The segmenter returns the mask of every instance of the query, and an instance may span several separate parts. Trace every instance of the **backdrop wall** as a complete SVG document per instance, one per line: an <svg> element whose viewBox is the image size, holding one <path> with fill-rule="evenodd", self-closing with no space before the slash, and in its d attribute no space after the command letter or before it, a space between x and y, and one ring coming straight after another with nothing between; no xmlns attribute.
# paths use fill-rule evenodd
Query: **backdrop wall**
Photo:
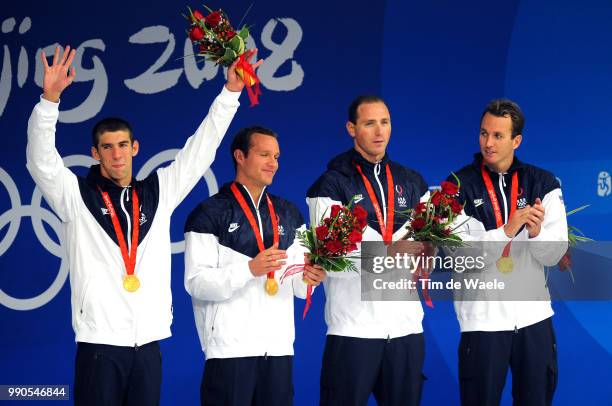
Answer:
<svg viewBox="0 0 612 406"><path fill-rule="evenodd" d="M609 100L612 89L612 54L606 49L612 38L612 4L606 1L521 1L491 2L476 0L466 3L443 0L424 2L391 0L381 2L351 1L298 3L274 1L256 3L244 21L252 25L252 41L266 61L259 71L264 93L259 107L249 109L246 95L209 172L175 212L172 223L174 320L173 337L163 342L163 374L162 404L197 404L204 358L197 337L189 297L183 287L182 229L188 212L221 184L234 178L228 147L233 134L241 127L259 123L280 133L281 165L271 190L298 204L306 215L305 192L332 156L352 146L344 127L348 103L359 93L377 93L387 100L392 116L393 130L389 152L391 158L421 172L432 186L471 160L478 147L478 128L481 111L490 99L504 96L517 100L526 115L524 141L517 154L521 159L553 171L561 180L568 209L591 203L591 207L570 220L590 237L608 241L612 234L612 145ZM57 134L57 149L79 175L87 172L91 128L101 117L121 115L131 121L142 148L133 165L141 176L164 164L195 129L224 82L224 71L210 64L196 65L186 37L183 2L34 2L4 2L0 14L2 69L0 73L0 183L0 384L72 384L75 346L71 327L67 262L62 259L59 220L48 208L25 168L26 122L40 94L42 71L38 55L43 48L49 54L56 43L78 47L76 82L63 94ZM611 302L554 302L560 372L555 404L612 404L612 330L607 316L612 310ZM442 302L425 312L426 348L424 405L458 404L457 366L458 327L451 302ZM323 316L324 295L318 290L306 321L301 321L302 301L296 307L295 405L316 405L325 327ZM241 0L207 5L224 8L236 23L251 3ZM511 402L508 389L503 402Z"/></svg>

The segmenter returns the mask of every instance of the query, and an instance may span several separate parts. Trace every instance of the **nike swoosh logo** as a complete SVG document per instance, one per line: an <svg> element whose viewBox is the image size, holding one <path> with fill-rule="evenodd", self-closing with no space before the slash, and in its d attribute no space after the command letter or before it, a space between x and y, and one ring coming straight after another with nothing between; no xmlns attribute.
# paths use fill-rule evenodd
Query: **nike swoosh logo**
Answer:
<svg viewBox="0 0 612 406"><path fill-rule="evenodd" d="M364 197L360 197L362 198L358 198L354 200L355 205L357 203L358 203L364 199Z"/></svg>
<svg viewBox="0 0 612 406"><path fill-rule="evenodd" d="M228 227L228 232L233 232L241 226L238 225L230 225L229 229Z"/></svg>

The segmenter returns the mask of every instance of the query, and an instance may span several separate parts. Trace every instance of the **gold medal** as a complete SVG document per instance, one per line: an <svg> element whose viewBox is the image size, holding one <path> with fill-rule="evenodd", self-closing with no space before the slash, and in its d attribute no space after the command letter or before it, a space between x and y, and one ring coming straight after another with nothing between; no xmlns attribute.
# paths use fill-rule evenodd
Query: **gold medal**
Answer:
<svg viewBox="0 0 612 406"><path fill-rule="evenodd" d="M276 280L272 278L267 278L266 280L265 287L265 291L271 296L273 296L277 294L278 290L278 284Z"/></svg>
<svg viewBox="0 0 612 406"><path fill-rule="evenodd" d="M498 259L496 263L498 270L502 273L509 273L513 271L513 261L511 257L507 256L503 256Z"/></svg>
<svg viewBox="0 0 612 406"><path fill-rule="evenodd" d="M132 274L133 275L126 275L123 280L123 288L129 292L134 292L138 290L140 286L140 282L137 276Z"/></svg>

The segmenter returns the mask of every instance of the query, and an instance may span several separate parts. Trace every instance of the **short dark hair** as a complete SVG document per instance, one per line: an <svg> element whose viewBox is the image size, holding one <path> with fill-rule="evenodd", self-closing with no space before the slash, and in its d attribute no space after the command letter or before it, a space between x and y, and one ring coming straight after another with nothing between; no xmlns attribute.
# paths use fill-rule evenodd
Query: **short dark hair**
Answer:
<svg viewBox="0 0 612 406"><path fill-rule="evenodd" d="M252 126L250 127L242 128L235 134L231 144L230 150L235 170L237 167L237 162L234 156L234 152L237 150L241 150L246 158L248 156L248 152L251 146L251 141L253 134L257 133L267 135L278 139L278 135L273 131L267 128L260 126Z"/></svg>
<svg viewBox="0 0 612 406"><path fill-rule="evenodd" d="M134 141L133 133L130 124L125 120L121 118L115 117L109 117L101 120L96 123L92 131L92 145L97 148L99 143L100 136L106 132L123 131L127 131L129 134L130 142Z"/></svg>
<svg viewBox="0 0 612 406"><path fill-rule="evenodd" d="M515 138L518 134L522 134L525 122L524 116L518 104L511 100L503 98L492 100L486 107L482 114L481 119L488 113L498 117L503 117L510 116L512 127L512 138Z"/></svg>
<svg viewBox="0 0 612 406"><path fill-rule="evenodd" d="M348 119L351 123L356 124L358 117L357 111L360 105L364 104L373 103L382 103L386 105L385 101L381 97L374 95L360 95L353 100L349 106L348 111Z"/></svg>

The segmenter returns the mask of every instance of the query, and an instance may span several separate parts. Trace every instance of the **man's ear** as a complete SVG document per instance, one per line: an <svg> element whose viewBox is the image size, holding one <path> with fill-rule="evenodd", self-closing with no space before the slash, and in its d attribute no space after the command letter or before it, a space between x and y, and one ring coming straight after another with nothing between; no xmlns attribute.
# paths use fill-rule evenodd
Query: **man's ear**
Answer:
<svg viewBox="0 0 612 406"><path fill-rule="evenodd" d="M355 136L355 124L350 121L347 121L346 126L346 128L351 137L354 138Z"/></svg>
<svg viewBox="0 0 612 406"><path fill-rule="evenodd" d="M138 140L134 140L132 144L132 155L133 157L137 155L139 151L139 144Z"/></svg>
<svg viewBox="0 0 612 406"><path fill-rule="evenodd" d="M91 149L91 154L93 158L99 162L100 161L100 157L98 151L96 147L92 146Z"/></svg>
<svg viewBox="0 0 612 406"><path fill-rule="evenodd" d="M237 164L241 164L244 160L246 158L244 155L243 151L239 149L236 149L233 154L235 161L236 159Z"/></svg>
<svg viewBox="0 0 612 406"><path fill-rule="evenodd" d="M520 145L522 141L522 134L518 134L512 139L513 145L513 150L516 150Z"/></svg>

